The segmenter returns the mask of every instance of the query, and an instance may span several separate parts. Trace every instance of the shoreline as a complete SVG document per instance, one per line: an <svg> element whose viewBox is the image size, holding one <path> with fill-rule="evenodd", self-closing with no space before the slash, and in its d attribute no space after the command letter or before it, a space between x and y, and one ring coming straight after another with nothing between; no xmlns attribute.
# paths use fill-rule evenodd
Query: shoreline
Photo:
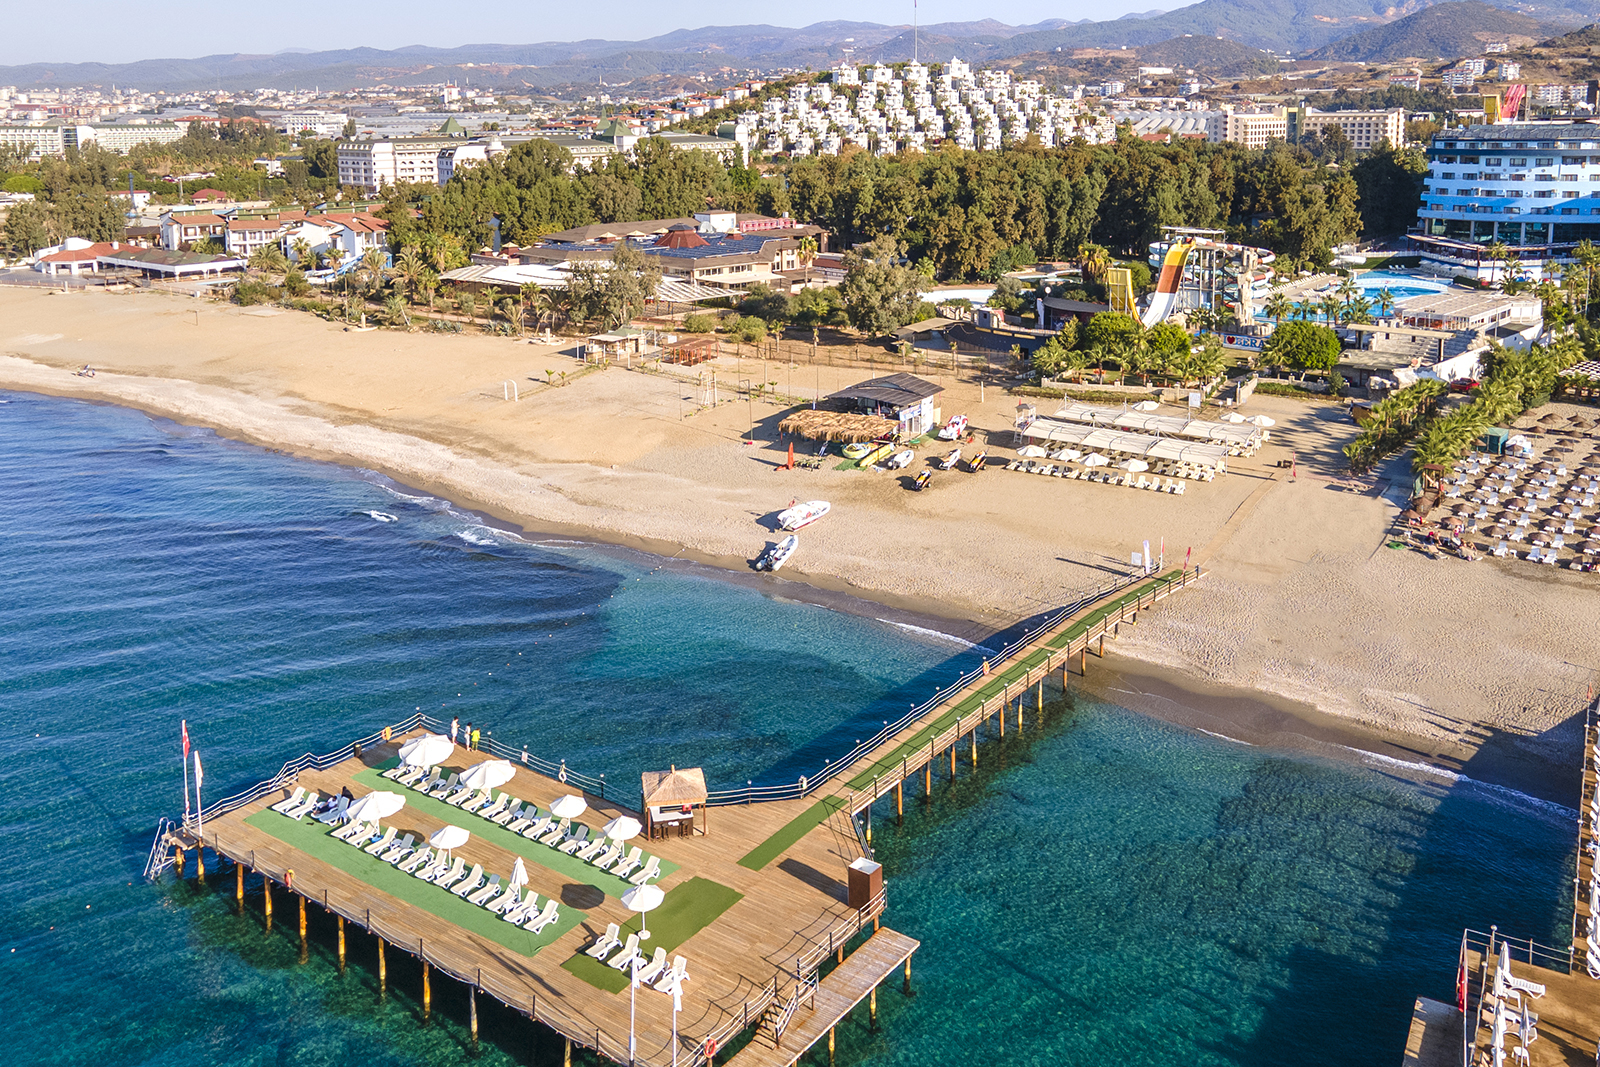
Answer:
<svg viewBox="0 0 1600 1067"><path fill-rule="evenodd" d="M1437 741L1399 731L1380 730L1273 691L1218 683L1175 665L1118 652L1114 644L1080 688L1091 696L1172 725L1255 747L1368 764L1372 755L1406 764L1412 774L1460 775L1470 751L1423 752ZM195 421L172 412L74 392L2 386L9 391L117 407L176 425L207 430L228 441L304 460L377 474L399 491L435 497L532 546L548 540L575 544L591 550L649 557L652 563L753 589L771 597L805 603L917 631L928 640L974 647L1027 620L1014 618L1004 627L962 616L954 605L942 604L933 612L924 604L882 592L853 589L847 581L807 574L803 581L752 572L745 561L696 552L667 542L626 536L565 524L530 525L462 495L451 486L422 479L405 480L362 458L281 447L226 427ZM1531 774L1504 763L1484 777L1473 775L1472 780L1551 803L1567 805L1547 789L1549 775L1559 776L1565 768L1551 764Z"/></svg>

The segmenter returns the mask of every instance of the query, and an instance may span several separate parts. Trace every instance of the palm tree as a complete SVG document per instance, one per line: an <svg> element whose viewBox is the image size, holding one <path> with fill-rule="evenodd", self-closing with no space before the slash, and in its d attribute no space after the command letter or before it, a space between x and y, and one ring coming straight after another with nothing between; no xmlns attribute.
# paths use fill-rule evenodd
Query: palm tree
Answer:
<svg viewBox="0 0 1600 1067"><path fill-rule="evenodd" d="M1347 304L1360 292L1354 278L1353 272L1344 277L1336 291L1338 296Z"/></svg>
<svg viewBox="0 0 1600 1067"><path fill-rule="evenodd" d="M798 244L798 258L803 268L808 268L819 253L818 243L814 237L808 236L801 238Z"/></svg>
<svg viewBox="0 0 1600 1067"><path fill-rule="evenodd" d="M1372 321L1371 317L1372 301L1364 297L1358 297L1345 304L1345 323L1350 324L1366 324Z"/></svg>
<svg viewBox="0 0 1600 1067"><path fill-rule="evenodd" d="M1378 303L1381 317L1388 318L1394 310L1396 302L1393 293L1386 287L1379 291L1378 296Z"/></svg>
<svg viewBox="0 0 1600 1067"><path fill-rule="evenodd" d="M294 238L289 246L296 263L304 269L312 254L312 248L308 240L302 236Z"/></svg>
<svg viewBox="0 0 1600 1067"><path fill-rule="evenodd" d="M1486 246L1485 251L1492 263L1501 267L1503 272L1503 266L1509 256L1509 249L1500 240L1496 239ZM1494 271L1491 270L1491 284L1495 283Z"/></svg>
<svg viewBox="0 0 1600 1067"><path fill-rule="evenodd" d="M1109 251L1103 246L1092 243L1086 243L1080 246L1077 258L1085 278L1100 279L1112 261Z"/></svg>
<svg viewBox="0 0 1600 1067"><path fill-rule="evenodd" d="M394 271L395 276L403 285L409 298L414 300L422 279L428 268L416 246L407 246L395 260Z"/></svg>
<svg viewBox="0 0 1600 1067"><path fill-rule="evenodd" d="M331 246L322 254L329 268L336 271L344 258L345 254L344 251L336 246Z"/></svg>
<svg viewBox="0 0 1600 1067"><path fill-rule="evenodd" d="M1280 323L1292 315L1294 307L1291 301L1279 290L1275 289L1265 303L1263 309L1268 317L1276 323Z"/></svg>
<svg viewBox="0 0 1600 1067"><path fill-rule="evenodd" d="M1341 305L1338 299L1332 295L1328 295L1321 300L1318 306L1330 326L1339 324L1340 319Z"/></svg>

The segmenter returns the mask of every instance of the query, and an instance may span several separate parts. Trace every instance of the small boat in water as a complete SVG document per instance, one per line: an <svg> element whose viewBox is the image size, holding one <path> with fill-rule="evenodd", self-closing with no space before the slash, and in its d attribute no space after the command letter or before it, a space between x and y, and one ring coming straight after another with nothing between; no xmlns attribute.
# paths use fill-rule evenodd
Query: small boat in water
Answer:
<svg viewBox="0 0 1600 1067"><path fill-rule="evenodd" d="M961 450L958 448L953 450L940 460L938 462L939 468L943 470L950 470L959 462L961 455Z"/></svg>
<svg viewBox="0 0 1600 1067"><path fill-rule="evenodd" d="M795 531L825 516L831 509L831 505L825 501L808 501L790 507L779 513L778 520L780 528L786 531Z"/></svg>
<svg viewBox="0 0 1600 1067"><path fill-rule="evenodd" d="M755 570L774 572L780 569L794 553L799 545L797 535L791 534L779 542L766 548L755 562Z"/></svg>
<svg viewBox="0 0 1600 1067"><path fill-rule="evenodd" d="M937 436L942 440L957 440L967 432L968 422L967 415L956 415L951 418L945 426L940 429Z"/></svg>
<svg viewBox="0 0 1600 1067"><path fill-rule="evenodd" d="M912 488L918 491L925 489L931 481L932 472L925 469L917 474L913 482Z"/></svg>
<svg viewBox="0 0 1600 1067"><path fill-rule="evenodd" d="M890 470L904 469L914 460L915 454L912 450L908 449L896 453L888 459L885 465Z"/></svg>

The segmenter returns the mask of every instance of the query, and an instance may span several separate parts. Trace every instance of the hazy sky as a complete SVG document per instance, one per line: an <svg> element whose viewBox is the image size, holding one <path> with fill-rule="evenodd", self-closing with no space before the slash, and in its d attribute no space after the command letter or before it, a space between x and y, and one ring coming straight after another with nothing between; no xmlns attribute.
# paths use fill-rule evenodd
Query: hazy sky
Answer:
<svg viewBox="0 0 1600 1067"><path fill-rule="evenodd" d="M603 3L567 4L505 0L477 0L469 5L440 4L435 0L396 0L358 5L347 0L280 0L266 9L184 5L166 8L111 0L67 0L63 4L16 3L6 15L6 32L0 35L0 64L43 62L125 62L145 58L190 57L219 53L271 53L290 48L317 50L364 46L389 48L420 43L447 47L470 43L526 43L594 38L631 41L690 26L730 25L764 21L799 26L829 19L894 24L912 22L912 0L821 0L779 10L725 0L703 0L686 8L653 0L607 0ZM992 19L1018 26L1048 19L1112 18L1127 12L1179 6L1179 0L1071 0L1057 5L1038 0L994 0L978 5L947 0L920 0L920 23Z"/></svg>

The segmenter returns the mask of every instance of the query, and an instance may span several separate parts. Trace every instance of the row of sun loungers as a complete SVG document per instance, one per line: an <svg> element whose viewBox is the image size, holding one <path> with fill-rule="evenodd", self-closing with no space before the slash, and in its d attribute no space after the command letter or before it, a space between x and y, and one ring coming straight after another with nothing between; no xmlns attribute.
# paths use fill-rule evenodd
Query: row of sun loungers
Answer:
<svg viewBox="0 0 1600 1067"><path fill-rule="evenodd" d="M1600 916L1595 905L1600 904L1600 843L1600 789L1597 789L1590 803L1588 815L1590 838L1588 845L1591 863L1590 893L1589 900L1591 913L1587 919L1584 931L1586 942L1586 970L1592 978L1600 979ZM1600 743L1592 747L1590 757L1597 775L1600 775Z"/></svg>
<svg viewBox="0 0 1600 1067"><path fill-rule="evenodd" d="M1157 477L1091 468L1079 469L1018 460L1009 462L1006 469L1073 480L1082 480L1183 495L1187 483L1171 479L1163 480Z"/></svg>
<svg viewBox="0 0 1600 1067"><path fill-rule="evenodd" d="M415 776L413 788L480 816L526 838L548 845L568 855L574 855L601 870L625 879L633 885L642 885L661 877L660 858L644 855L641 848L602 836L591 839L591 827L540 813L536 806L502 792L497 797L487 790L474 790L459 786L459 775L452 774L441 783L438 768L433 768L430 774ZM408 784L403 777L395 779L402 784Z"/></svg>
<svg viewBox="0 0 1600 1067"><path fill-rule="evenodd" d="M637 967L637 979L641 984L652 985L659 991L674 995L681 991L682 982L689 980L684 957L676 955L670 969L667 965L666 949L657 948L653 956L647 960L641 950L639 934L629 934L626 941L621 940L619 925L612 923L594 945L584 950L587 955L621 972Z"/></svg>

